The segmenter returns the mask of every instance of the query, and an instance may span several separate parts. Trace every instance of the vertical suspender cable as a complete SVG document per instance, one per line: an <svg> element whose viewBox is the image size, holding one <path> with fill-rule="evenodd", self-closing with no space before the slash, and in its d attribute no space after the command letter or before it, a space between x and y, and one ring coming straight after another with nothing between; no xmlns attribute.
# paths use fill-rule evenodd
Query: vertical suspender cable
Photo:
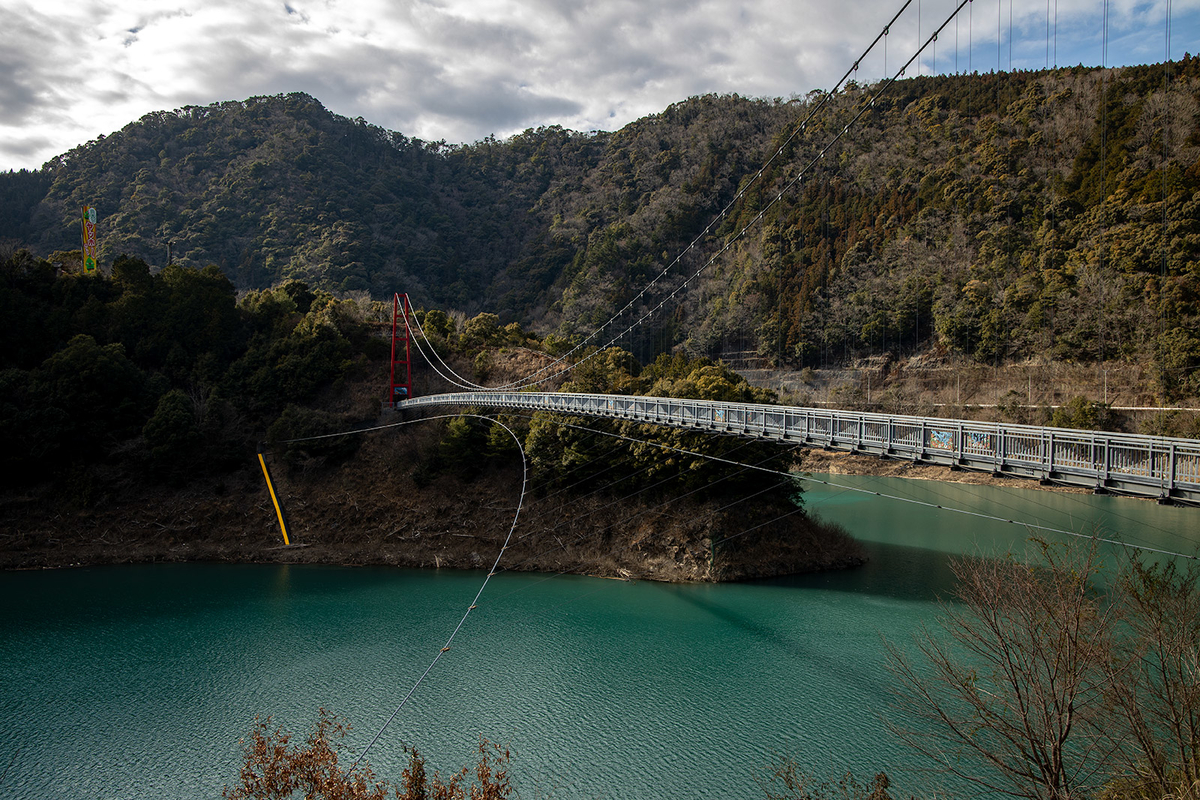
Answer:
<svg viewBox="0 0 1200 800"><path fill-rule="evenodd" d="M1163 149L1161 170L1162 180L1161 194L1162 202L1160 287L1160 324L1159 357L1165 362L1165 343L1166 325L1165 316L1166 304L1161 300L1166 287L1169 255L1168 221L1168 184L1170 149L1170 117L1171 61L1171 0L1165 0L1165 39L1163 123L1162 131Z"/></svg>
<svg viewBox="0 0 1200 800"><path fill-rule="evenodd" d="M1102 287L1105 280L1106 213L1107 201L1107 155L1108 57L1108 0L1104 0L1103 7L1101 86L1101 129L1100 133L1101 143L1101 177L1099 197L1099 280ZM1098 362L1102 364L1105 356L1104 333L1104 307L1103 302L1098 310L1098 345L1097 352Z"/></svg>
<svg viewBox="0 0 1200 800"><path fill-rule="evenodd" d="M1002 10L1003 4L1002 0L997 0L997 53L996 70L997 76L1001 72L1003 40L1002 29ZM997 80L997 108L999 111L999 80Z"/></svg>

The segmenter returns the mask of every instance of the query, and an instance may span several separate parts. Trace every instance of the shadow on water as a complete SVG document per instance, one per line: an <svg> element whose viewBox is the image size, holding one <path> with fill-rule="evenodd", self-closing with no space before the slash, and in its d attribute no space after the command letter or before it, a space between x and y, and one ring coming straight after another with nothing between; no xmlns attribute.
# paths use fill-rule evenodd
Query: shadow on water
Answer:
<svg viewBox="0 0 1200 800"><path fill-rule="evenodd" d="M1164 552L1163 559L1176 552L1192 557L1200 548L1196 533L1196 509L1164 506L1145 500L1043 490L865 476L813 475L814 479L829 480L806 489L805 504L812 514L844 526L860 541L907 545L954 553L998 555L1025 550L1031 537L1063 543L1094 535ZM1124 550L1118 545L1106 545L1113 553ZM1146 558L1159 558L1151 549L1147 551Z"/></svg>
<svg viewBox="0 0 1200 800"><path fill-rule="evenodd" d="M676 598L728 627L739 631L761 647L756 648L781 661L805 664L805 669L814 670L822 674L837 674L843 686L863 696L880 694L879 681L867 671L849 667L838 652L812 645L812 639L794 630L790 632L777 625L764 624L761 615L744 614L727 605L707 599L708 595L688 590L694 587L667 584L665 590Z"/></svg>
<svg viewBox="0 0 1200 800"><path fill-rule="evenodd" d="M955 580L949 564L954 555L938 550L877 542L861 542L868 553L868 562L859 567L845 570L784 576L747 581L748 585L771 586L799 589L817 589L878 596L901 601L934 602L949 597L955 586Z"/></svg>

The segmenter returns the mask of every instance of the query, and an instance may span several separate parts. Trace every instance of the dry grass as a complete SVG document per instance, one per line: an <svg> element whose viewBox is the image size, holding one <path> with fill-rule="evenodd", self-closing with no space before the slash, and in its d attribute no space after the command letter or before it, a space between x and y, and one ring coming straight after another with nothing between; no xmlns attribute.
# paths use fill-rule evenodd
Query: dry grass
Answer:
<svg viewBox="0 0 1200 800"><path fill-rule="evenodd" d="M1030 424L1047 424L1052 410L1079 396L1116 408L1115 421L1122 431L1137 432L1159 423L1163 409L1200 407L1200 397L1165 398L1161 395L1151 371L1143 365L1115 362L1096 365L1033 362L995 367L936 359L926 356L893 363L882 358L865 359L846 368L817 370L779 370L751 369L741 371L752 384L778 391L784 402L802 406L834 407L887 413ZM1188 425L1196 413L1185 409L1175 424Z"/></svg>

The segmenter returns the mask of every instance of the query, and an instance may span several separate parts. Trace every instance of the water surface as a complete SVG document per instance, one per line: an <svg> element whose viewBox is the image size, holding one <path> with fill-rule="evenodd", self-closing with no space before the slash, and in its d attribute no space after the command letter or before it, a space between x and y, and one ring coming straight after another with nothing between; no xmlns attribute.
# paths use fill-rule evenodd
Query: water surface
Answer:
<svg viewBox="0 0 1200 800"><path fill-rule="evenodd" d="M947 553L994 552L1023 547L1030 530L817 484L806 496L814 511L842 522L868 543L873 560L860 570L733 585L680 585L500 573L450 650L368 757L380 775L396 778L404 765L403 744L417 745L444 772L466 763L481 735L515 749L514 771L524 797L762 798L757 785L775 754L789 754L822 776L853 769L863 780L886 769L901 791L926 787L930 779L883 725L889 698L883 636L903 645L917 626L935 619L938 597L950 591ZM305 731L323 706L354 725L346 749L356 756L432 659L479 587L482 573L303 566L149 565L0 574L0 755L0 794L18 798L213 798L237 776L239 741L260 713L292 731ZM1160 507L1148 502L884 479L835 477L842 484L1083 532L1100 520L1114 535L1165 548L1194 550L1194 510Z"/></svg>

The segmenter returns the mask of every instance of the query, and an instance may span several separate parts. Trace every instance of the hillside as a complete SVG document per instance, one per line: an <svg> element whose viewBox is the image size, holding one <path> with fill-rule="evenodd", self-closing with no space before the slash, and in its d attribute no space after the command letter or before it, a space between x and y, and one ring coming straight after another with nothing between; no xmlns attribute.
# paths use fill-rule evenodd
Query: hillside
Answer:
<svg viewBox="0 0 1200 800"><path fill-rule="evenodd" d="M872 355L895 359L923 351L994 366L1020 361L1135 362L1149 367L1159 403L1197 395L1200 358L1200 59L1189 56L1171 65L924 77L900 81L873 103L843 139L827 144L869 102L878 87L848 84L792 139L797 122L824 99L820 92L789 102L710 96L692 98L612 133L575 133L552 127L463 146L424 142L332 114L306 95L267 97L154 114L49 162L41 172L1 174L0 238L18 239L43 256L75 246L77 205L88 201L102 211L102 264L125 252L161 264L168 242L181 265L216 264L242 291L296 279L339 293L408 291L419 305L498 313L502 319L568 335L590 330L629 303L617 333L672 294L675 299L619 343L646 362L665 349L792 368L844 365ZM654 291L639 297L638 290L681 252L686 254ZM704 236L705 226L726 206L731 210ZM778 154L759 180L756 172L772 152ZM698 278L682 281L716 256Z"/></svg>
<svg viewBox="0 0 1200 800"><path fill-rule="evenodd" d="M4 209L0 238L17 239L41 256L77 246L77 207L84 202L100 207L103 217L102 264L123 253L161 263L171 242L173 261L190 266L218 265L239 288L263 288L291 278L336 291L368 291L378 297L403 289L419 304L456 308L471 314L484 309L503 312L507 318L541 318L562 291L549 288L569 278L571 263L585 253L590 232L628 215L633 200L663 185L664 179L707 170L698 190L715 191L706 184L720 178L725 194L760 154L732 150L750 129L776 128L785 118L765 119L756 104L734 98L703 98L687 103L686 119L672 120L670 138L694 136L703 163L658 168L649 176L632 174L642 145L634 126L618 134L578 134L554 128L531 131L502 142L490 140L459 147L423 142L329 113L311 96L293 94L150 114L113 135L83 145L51 162L40 172L1 175L17 208ZM715 122L741 106L741 122L728 128Z"/></svg>
<svg viewBox="0 0 1200 800"><path fill-rule="evenodd" d="M496 555L510 528L526 463L530 491L507 565L513 568L673 580L720 580L860 564L862 552L846 535L803 514L789 470L799 457L792 448L655 429L651 426L558 418L548 413L504 418L504 426L477 413L419 422L382 410L389 365L388 304L366 300L343 300L295 281L238 298L232 283L213 265L197 270L173 264L153 275L140 259L118 258L110 275L66 273L23 252L0 260L0 437L7 444L0 459L9 478L0 494L0 568L163 560L304 561L477 568ZM539 338L486 312L464 322L434 310L417 313L439 355L462 373L510 379L552 361ZM664 356L645 368L615 348L578 371L565 387L731 399L771 399L726 368L706 360ZM271 461L298 548L282 549L255 451ZM414 390L423 395L449 388L424 367L414 377ZM729 457L783 473L765 488L759 472L731 467ZM720 462L657 447L654 442L727 459ZM523 460L507 430L522 442Z"/></svg>

